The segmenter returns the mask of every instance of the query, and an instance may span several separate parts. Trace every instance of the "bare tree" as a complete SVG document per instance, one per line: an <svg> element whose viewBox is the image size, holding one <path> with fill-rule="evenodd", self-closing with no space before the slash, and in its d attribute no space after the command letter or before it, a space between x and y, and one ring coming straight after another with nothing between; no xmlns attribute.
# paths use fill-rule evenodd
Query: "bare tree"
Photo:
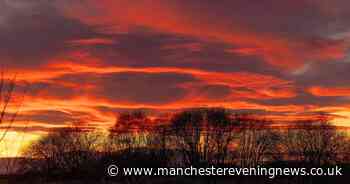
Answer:
<svg viewBox="0 0 350 184"><path fill-rule="evenodd" d="M273 131L269 126L271 122L265 120L261 120L257 119L244 117L240 119L242 126L242 131L239 138L238 150L240 162L239 165L242 167L254 167L263 164L265 159L270 155L274 155L273 150L275 150L279 140L279 134Z"/></svg>
<svg viewBox="0 0 350 184"><path fill-rule="evenodd" d="M7 124L1 133L0 138L0 142L2 142L6 136L17 116L19 111L19 108L15 109L15 112L9 112L11 104L12 103L14 102L14 92L16 85L16 76L11 79L9 79L5 78L4 73L5 72L1 72L0 81L0 125L2 125L5 123Z"/></svg>
<svg viewBox="0 0 350 184"><path fill-rule="evenodd" d="M319 166L325 164L336 163L339 157L346 144L346 136L343 134L338 132L337 128L330 123L328 119L322 117L322 119L299 122L297 128L289 129L286 133L283 140L284 144L284 150L289 154L290 159L298 161L308 165L315 165Z"/></svg>
<svg viewBox="0 0 350 184"><path fill-rule="evenodd" d="M201 109L194 109L182 112L174 116L172 120L172 125L175 131L178 140L177 142L183 153L185 161L185 164L189 164L193 165L198 164L224 164L228 156L229 150L229 145L231 144L235 134L234 131L237 127L237 122L231 118L231 114L226 109L220 108L205 108Z"/></svg>
<svg viewBox="0 0 350 184"><path fill-rule="evenodd" d="M49 134L31 145L23 151L23 155L28 159L22 166L25 168L22 168L24 172L37 172L49 176L52 174L58 174L73 173L84 169L83 165L97 159L96 150L97 145L98 135L90 132L85 132L80 130L68 128L65 128L60 130L49 133Z"/></svg>
<svg viewBox="0 0 350 184"><path fill-rule="evenodd" d="M200 109L193 109L191 110L184 111L178 114L175 114L171 121L175 133L177 137L177 143L179 147L182 151L184 160L183 163L187 165L198 165L203 161L202 157L202 153L203 146L201 143L201 138L205 132L203 121L204 123L203 111Z"/></svg>
<svg viewBox="0 0 350 184"><path fill-rule="evenodd" d="M152 136L150 132L150 123L151 121L144 112L140 111L132 111L128 112L120 113L115 124L110 130L110 150L115 151L122 150L126 150L131 151L135 148L145 147L149 145L152 140Z"/></svg>
<svg viewBox="0 0 350 184"><path fill-rule="evenodd" d="M231 117L231 113L227 110L222 108L211 108L206 111L206 137L207 143L204 145L209 148L210 160L211 163L216 165L225 164L228 158L229 154L229 147L233 140L237 134L238 127L240 123L237 119Z"/></svg>

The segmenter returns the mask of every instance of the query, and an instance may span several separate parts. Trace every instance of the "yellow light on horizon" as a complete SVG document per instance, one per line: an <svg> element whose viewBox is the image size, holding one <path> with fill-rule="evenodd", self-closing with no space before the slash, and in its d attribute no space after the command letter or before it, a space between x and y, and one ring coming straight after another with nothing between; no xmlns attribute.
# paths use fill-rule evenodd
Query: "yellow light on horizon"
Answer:
<svg viewBox="0 0 350 184"><path fill-rule="evenodd" d="M39 139L42 135L38 133L28 133L22 132L10 131L5 134L4 138L0 143L0 158L11 157L20 157L22 149L29 145L32 142ZM0 131L0 132L1 137L4 132L5 131Z"/></svg>
<svg viewBox="0 0 350 184"><path fill-rule="evenodd" d="M342 116L333 120L333 123L338 126L349 127L350 129L350 111L341 111L333 113L335 115L340 116Z"/></svg>

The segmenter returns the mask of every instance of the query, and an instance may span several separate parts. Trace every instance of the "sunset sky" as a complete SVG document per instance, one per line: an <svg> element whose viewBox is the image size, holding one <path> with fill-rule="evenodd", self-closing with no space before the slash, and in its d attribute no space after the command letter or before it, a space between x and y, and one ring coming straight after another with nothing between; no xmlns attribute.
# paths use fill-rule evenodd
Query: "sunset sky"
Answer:
<svg viewBox="0 0 350 184"><path fill-rule="evenodd" d="M217 106L265 114L277 118L298 118L307 116L320 111L336 115L334 122L342 126L350 126L350 52L350 1L346 0L136 0L0 0L0 66L7 77L17 76L16 95L21 96L25 88L28 88L18 118L10 132L0 146L10 147L8 155L13 156L21 146L15 144L7 145L11 141L26 143L51 130L75 123L88 128L107 127L114 123L117 112L137 108L144 108L155 114L167 113L183 108L206 106ZM8 127L4 122L1 127Z"/></svg>

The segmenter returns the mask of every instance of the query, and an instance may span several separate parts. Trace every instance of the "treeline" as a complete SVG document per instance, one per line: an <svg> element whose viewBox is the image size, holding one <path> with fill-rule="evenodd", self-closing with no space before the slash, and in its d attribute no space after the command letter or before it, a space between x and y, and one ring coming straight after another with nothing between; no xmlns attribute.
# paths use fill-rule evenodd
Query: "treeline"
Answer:
<svg viewBox="0 0 350 184"><path fill-rule="evenodd" d="M258 166L275 167L323 167L335 165L347 165L350 160L350 143L347 135L331 124L326 116L320 116L311 120L295 122L287 128L274 127L274 122L257 116L242 114L235 114L226 109L220 108L206 108L204 109L192 109L177 113L166 121L154 120L141 111L124 112L119 115L115 124L108 132L88 131L81 130L77 127L67 128L49 134L25 149L22 153L27 159L21 164L22 168L19 172L25 176L37 176L43 178L65 178L109 180L106 173L107 165L116 164L120 167L187 167L191 166L198 167L254 167ZM116 180L139 181L140 177L121 177L111 179Z"/></svg>

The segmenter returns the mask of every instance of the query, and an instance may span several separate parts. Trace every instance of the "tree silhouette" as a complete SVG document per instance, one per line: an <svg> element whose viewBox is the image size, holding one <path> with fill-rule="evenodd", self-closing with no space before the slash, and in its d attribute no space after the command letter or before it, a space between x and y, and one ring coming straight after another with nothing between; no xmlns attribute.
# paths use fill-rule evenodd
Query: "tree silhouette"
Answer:
<svg viewBox="0 0 350 184"><path fill-rule="evenodd" d="M149 144L151 136L150 131L150 123L151 121L144 112L136 110L136 111L125 112L120 114L119 115L115 124L110 130L110 143L113 150L122 150L127 149L132 152L132 148L143 147Z"/></svg>
<svg viewBox="0 0 350 184"><path fill-rule="evenodd" d="M217 165L224 164L228 156L229 150L229 145L233 142L234 135L239 123L231 118L231 113L222 108L202 108L200 109L191 109L177 114L172 118L171 122L177 137L179 146L182 150L186 165L213 164Z"/></svg>
<svg viewBox="0 0 350 184"><path fill-rule="evenodd" d="M335 163L340 153L339 152L343 149L346 144L345 136L337 131L336 127L331 124L327 118L320 118L322 119L304 121L295 123L298 125L293 129L289 129L286 133L284 137L284 147L288 154L291 158L309 166L319 166L325 164Z"/></svg>
<svg viewBox="0 0 350 184"><path fill-rule="evenodd" d="M154 181L153 178L121 175L114 178L107 178L106 173L97 171L104 171L111 164L116 164L121 168L129 167L138 168L191 167L233 167L282 166L320 167L338 164L343 165L347 163L350 148L349 139L343 134L326 118L318 118L314 117L307 121L296 122L294 126L287 129L277 129L273 126L275 122L253 114L233 114L229 110L221 108L198 108L190 109L174 114L171 118L161 120L161 123L154 119L149 118L144 112L136 111L125 112L120 114L114 126L110 129L109 136L105 136L104 144L99 146L101 133L87 132L76 127L72 127L53 132L34 143L24 151L24 155L28 158L24 166L25 170L39 173L46 177L65 176L82 178L86 176L89 178L93 177L124 183L143 183L147 180ZM264 183L260 176L253 179L249 177L245 179L238 178L238 182L244 182ZM293 181L288 178L281 177L281 181ZM208 182L215 182L216 178L205 179ZM296 177L296 181L306 181L305 179ZM159 180L161 184L168 180Z"/></svg>
<svg viewBox="0 0 350 184"><path fill-rule="evenodd" d="M211 108L206 110L206 140L209 141L205 144L207 147L211 147L210 154L212 154L210 160L211 164L221 165L224 164L229 155L228 156L229 150L229 146L232 142L236 135L240 122L230 116L232 114L223 108Z"/></svg>
<svg viewBox="0 0 350 184"><path fill-rule="evenodd" d="M242 131L239 137L238 150L240 163L238 164L242 167L255 167L258 165L262 165L267 156L274 154L273 151L276 150L276 147L280 138L278 133L272 130L269 126L272 122L262 119L258 119L247 116L237 117L242 125Z"/></svg>
<svg viewBox="0 0 350 184"><path fill-rule="evenodd" d="M178 144L183 154L183 159L184 159L183 163L186 165L193 165L195 166L200 164L202 160L202 149L203 147L201 143L201 138L205 132L203 121L204 123L203 111L200 109L190 109L192 110L187 110L175 115L174 116L171 121L173 127L177 137L178 137Z"/></svg>
<svg viewBox="0 0 350 184"><path fill-rule="evenodd" d="M98 139L96 134L81 131L81 130L69 128L65 128L57 131L52 132L31 145L23 151L23 155L28 158L31 158L21 165L23 166L22 171L24 172L43 173L47 176L69 174L72 176L74 174L81 176L81 173L79 174L83 169L89 169L84 167L84 165L97 159L96 148L98 143Z"/></svg>
<svg viewBox="0 0 350 184"><path fill-rule="evenodd" d="M1 72L0 81L0 125L4 124L6 120L7 125L1 133L0 138L0 142L2 142L15 120L18 114L19 110L19 108L15 109L15 112L10 113L9 110L11 103L13 103L15 99L14 91L16 86L16 75L14 78L10 79L5 78L4 73L5 72Z"/></svg>

